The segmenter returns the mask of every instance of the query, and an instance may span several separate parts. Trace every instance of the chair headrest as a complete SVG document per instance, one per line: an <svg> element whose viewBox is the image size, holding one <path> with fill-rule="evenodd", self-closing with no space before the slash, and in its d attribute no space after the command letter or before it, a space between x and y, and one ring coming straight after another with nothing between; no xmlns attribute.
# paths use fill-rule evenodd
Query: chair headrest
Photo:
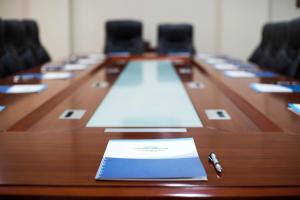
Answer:
<svg viewBox="0 0 300 200"><path fill-rule="evenodd" d="M142 26L141 22L132 20L112 20L114 21L110 21L106 22L106 26L107 36L111 37L118 40L127 40L132 38L141 36L142 32Z"/></svg>
<svg viewBox="0 0 300 200"><path fill-rule="evenodd" d="M37 25L36 21L32 20L23 20L24 26L25 24L26 36L27 38L37 44L40 44L39 35L38 25Z"/></svg>
<svg viewBox="0 0 300 200"><path fill-rule="evenodd" d="M6 20L5 22L4 20L5 27L4 25L5 31L5 39L9 44L14 46L16 48L20 48L25 46L26 35L25 35L26 33L24 24L20 21L16 20Z"/></svg>
<svg viewBox="0 0 300 200"><path fill-rule="evenodd" d="M176 24L178 25L172 24L161 24L163 25L159 25L159 34L161 39L166 39L172 42L178 42L192 39L193 29L192 25L186 24Z"/></svg>

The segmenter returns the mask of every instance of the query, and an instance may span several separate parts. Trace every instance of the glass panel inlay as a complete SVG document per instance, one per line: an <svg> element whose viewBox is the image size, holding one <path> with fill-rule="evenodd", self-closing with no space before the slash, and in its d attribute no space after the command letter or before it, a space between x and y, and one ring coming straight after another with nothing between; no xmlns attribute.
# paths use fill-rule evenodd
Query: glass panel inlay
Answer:
<svg viewBox="0 0 300 200"><path fill-rule="evenodd" d="M167 61L131 61L126 67L109 92L99 106L89 121L86 127L202 127L202 124L192 104L186 91L171 62Z"/></svg>

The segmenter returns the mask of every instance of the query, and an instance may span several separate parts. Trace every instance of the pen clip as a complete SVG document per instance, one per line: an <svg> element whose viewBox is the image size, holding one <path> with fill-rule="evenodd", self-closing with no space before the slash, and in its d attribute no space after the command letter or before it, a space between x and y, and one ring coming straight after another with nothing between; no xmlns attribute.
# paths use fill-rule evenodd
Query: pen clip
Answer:
<svg viewBox="0 0 300 200"><path fill-rule="evenodd" d="M209 161L213 163L213 160L211 154L209 154L208 159Z"/></svg>

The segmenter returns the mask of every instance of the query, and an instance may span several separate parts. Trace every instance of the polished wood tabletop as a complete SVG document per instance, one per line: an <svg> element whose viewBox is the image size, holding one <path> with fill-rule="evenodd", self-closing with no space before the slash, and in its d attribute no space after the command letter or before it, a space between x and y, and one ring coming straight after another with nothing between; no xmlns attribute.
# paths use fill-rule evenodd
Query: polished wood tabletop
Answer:
<svg viewBox="0 0 300 200"><path fill-rule="evenodd" d="M203 60L197 59L196 63L200 68L209 73L211 77L217 81L224 90L229 89L230 96L232 96L233 101L238 100L234 96L239 96L246 101L246 105L247 104L262 114L270 120L276 125L280 127L283 131L291 133L300 134L300 127L299 116L292 112L287 109L288 103L300 103L300 93L258 93L249 87L249 83L276 83L279 81L292 81L297 83L299 81L284 77L280 76L273 78L232 78L224 76L224 71L218 70L214 70L211 65L207 64Z"/></svg>
<svg viewBox="0 0 300 200"><path fill-rule="evenodd" d="M260 132L247 132L243 134L209 130L205 129L201 130L192 129L187 133L114 133L108 134L96 129L80 130L75 131L51 132L46 133L38 132L14 132L0 135L1 169L0 167L1 180L0 195L33 195L50 196L54 195L65 196L69 195L83 197L91 195L102 197L150 197L154 198L171 197L234 197L283 196L291 196L300 195L300 173L298 168L300 163L299 144L300 136L289 135L273 132L266 134L260 134ZM175 182L133 181L95 181L94 179L107 143L109 139L118 138L176 138L179 137L193 137L200 157L208 175L208 181ZM218 175L208 161L207 156L212 151L216 151L224 169L222 175ZM78 191L74 191L77 187Z"/></svg>
<svg viewBox="0 0 300 200"><path fill-rule="evenodd" d="M255 123L255 121L250 120L248 116L235 106L235 104L220 90L216 87L214 83L210 81L208 77L200 73L199 70L191 65L189 65L193 70L192 74L186 75L181 75L179 74L192 101L206 128L232 131L236 130L245 131L253 131L262 130ZM32 131L41 131L45 130L45 126L48 126L47 131L52 130L50 131L70 130L78 128L84 128L90 118L106 94L109 90L109 88L98 88L92 87L96 81L107 81L111 87L117 76L116 74L108 74L107 70L113 66L108 65L100 70L88 81L80 86L73 94L68 97L49 112L46 112L42 118L36 121L36 123L26 129ZM213 121L207 119L204 110L209 108L212 109L217 109L222 108L228 111L233 120ZM83 109L87 111L82 120L74 121L61 120L59 117L66 109ZM204 88L200 89L192 89L187 86L187 84L192 81L199 81L204 84ZM187 65L176 65L177 69L185 67ZM123 68L122 65L120 68L120 74ZM19 130L17 123L15 128Z"/></svg>
<svg viewBox="0 0 300 200"><path fill-rule="evenodd" d="M24 94L0 94L0 105L5 105L7 108L1 114L0 131L5 131L14 128L15 123L21 124L25 124L24 126L29 123L35 122L36 119L31 117L32 112L38 113L38 116L41 117L44 113L48 111L59 102L67 95L71 93L75 89L83 82L86 80L93 71L98 69L101 65L93 65L84 71L80 71L72 72L76 75L71 79L57 80L41 80L35 79L31 80L19 81L18 82L14 81L14 75L8 77L0 81L0 85L27 84L47 84L48 88L44 91L40 93ZM25 70L17 74L28 73L41 73L41 67L36 67L36 68Z"/></svg>
<svg viewBox="0 0 300 200"><path fill-rule="evenodd" d="M300 198L300 145L300 117L287 109L287 102L299 103L299 94L263 94L257 93L249 88L249 82L274 82L286 79L282 77L270 79L230 79L201 60L183 57L168 57L151 54L142 56L118 57L112 57L83 71L76 72L76 77L68 80L34 80L29 83L48 83L48 89L40 93L32 94L12 95L0 94L0 104L8 107L0 113L0 144L0 198L15 198L24 197L29 199L40 198L54 199L59 198L68 198L137 199L176 199L199 198L208 199L233 198L238 199L275 198ZM87 128L86 124L105 97L129 61L146 59L171 60L199 117L204 124L203 128L186 127L188 132L182 133L166 132L148 133L144 132L134 133L106 133L103 128ZM197 150L208 176L208 181L96 181L95 176L109 139L134 139L177 138L190 137L194 138ZM205 109L225 109L231 117L231 120L209 120L205 113ZM63 120L58 117L67 109L82 109L87 111L80 120ZM208 161L209 152L216 152L224 169L222 174L217 174L213 167ZM13 84L13 76L0 80L0 84ZM189 88L189 82L199 82L204 87L198 88ZM100 82L106 82L108 87L94 87ZM192 73L181 73L181 69L189 69ZM39 72L41 68L35 68L27 72Z"/></svg>

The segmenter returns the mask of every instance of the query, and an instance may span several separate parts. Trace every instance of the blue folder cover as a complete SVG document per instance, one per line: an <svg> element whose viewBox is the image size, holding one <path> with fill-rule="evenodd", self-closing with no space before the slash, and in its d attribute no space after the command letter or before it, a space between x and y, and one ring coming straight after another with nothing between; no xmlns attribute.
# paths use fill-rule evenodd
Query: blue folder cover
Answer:
<svg viewBox="0 0 300 200"><path fill-rule="evenodd" d="M238 67L244 69L244 68L249 69L254 69L257 67L255 65L248 63L240 63L236 64Z"/></svg>
<svg viewBox="0 0 300 200"><path fill-rule="evenodd" d="M16 85L0 85L0 93L9 94L14 94L31 93L40 92L48 88L46 84L18 84Z"/></svg>
<svg viewBox="0 0 300 200"><path fill-rule="evenodd" d="M258 77L265 78L263 77L267 78L271 77L275 77L278 76L274 73L270 71L256 71L258 72L254 72L256 77Z"/></svg>
<svg viewBox="0 0 300 200"><path fill-rule="evenodd" d="M5 106L0 105L0 112L4 110L5 108Z"/></svg>
<svg viewBox="0 0 300 200"><path fill-rule="evenodd" d="M16 75L15 78L17 80L22 80L39 79L68 79L74 77L74 74L73 74L69 72L49 72L44 74L40 73L27 73L19 75Z"/></svg>
<svg viewBox="0 0 300 200"><path fill-rule="evenodd" d="M258 92L273 93L287 93L300 92L300 85L291 85L277 84L273 84L255 83L250 83L250 87L254 90Z"/></svg>
<svg viewBox="0 0 300 200"><path fill-rule="evenodd" d="M7 86L9 85L5 86L7 85L3 86L0 86L0 93L7 93L7 92L11 86Z"/></svg>
<svg viewBox="0 0 300 200"><path fill-rule="evenodd" d="M40 73L25 73L27 74L16 75L15 77L23 80L36 79L42 79L42 74Z"/></svg>
<svg viewBox="0 0 300 200"><path fill-rule="evenodd" d="M282 86L284 86L290 89L294 92L300 92L300 85L286 85L282 84Z"/></svg>
<svg viewBox="0 0 300 200"><path fill-rule="evenodd" d="M204 168L199 158L194 142L193 138L181 138L177 139L161 139L139 140L110 140L95 178L98 180L207 180L207 176Z"/></svg>
<svg viewBox="0 0 300 200"><path fill-rule="evenodd" d="M297 114L300 115L300 104L288 103L288 108Z"/></svg>

